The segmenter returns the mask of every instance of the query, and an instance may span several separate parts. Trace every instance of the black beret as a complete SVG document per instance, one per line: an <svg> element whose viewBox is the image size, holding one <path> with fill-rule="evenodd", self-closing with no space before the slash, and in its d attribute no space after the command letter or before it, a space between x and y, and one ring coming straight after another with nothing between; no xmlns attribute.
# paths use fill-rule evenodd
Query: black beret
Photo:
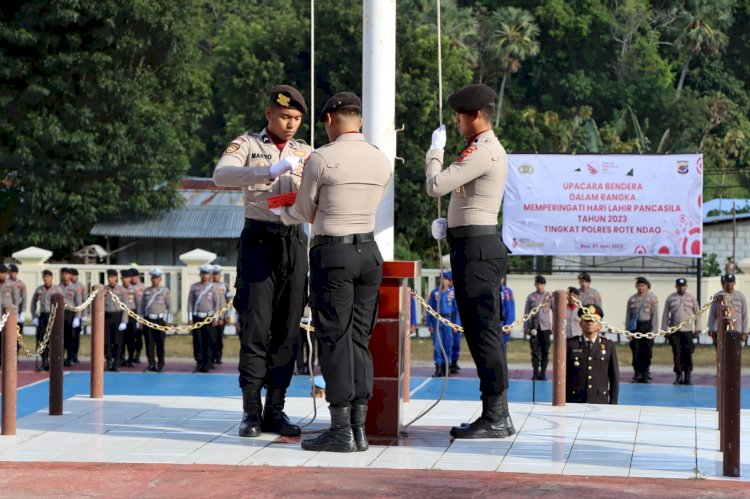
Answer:
<svg viewBox="0 0 750 499"><path fill-rule="evenodd" d="M67 267L61 267L60 270L61 273L70 273L70 269Z"/></svg>
<svg viewBox="0 0 750 499"><path fill-rule="evenodd" d="M47 269L43 270L42 273L43 276L46 275L52 276L53 274L53 272Z"/></svg>
<svg viewBox="0 0 750 499"><path fill-rule="evenodd" d="M129 269L121 269L120 271L120 275L124 277L129 277L130 275Z"/></svg>
<svg viewBox="0 0 750 499"><path fill-rule="evenodd" d="M580 280L583 280L589 282L591 282L591 277L589 273L585 272L581 272L578 276L579 281Z"/></svg>
<svg viewBox="0 0 750 499"><path fill-rule="evenodd" d="M292 108L296 109L302 113L307 113L308 108L303 97L299 91L288 85L278 85L273 87L269 93L270 101L274 104L286 108Z"/></svg>
<svg viewBox="0 0 750 499"><path fill-rule="evenodd" d="M108 269L106 272L107 276L112 276L117 277L118 275L118 274L117 270L113 269Z"/></svg>
<svg viewBox="0 0 750 499"><path fill-rule="evenodd" d="M0 263L0 273L6 273L8 272L8 268L2 263Z"/></svg>
<svg viewBox="0 0 750 499"><path fill-rule="evenodd" d="M344 107L357 108L361 114L362 108L362 104L360 98L352 92L340 92L328 99L324 105L318 117L318 121L322 122L325 121L325 117L326 113L333 112L340 108Z"/></svg>
<svg viewBox="0 0 750 499"><path fill-rule="evenodd" d="M79 275L79 273L77 269L75 268L70 268L69 270L72 275Z"/></svg>
<svg viewBox="0 0 750 499"><path fill-rule="evenodd" d="M546 280L544 276L540 275L536 275L534 281L535 283L539 283L546 284Z"/></svg>
<svg viewBox="0 0 750 499"><path fill-rule="evenodd" d="M12 272L18 272L19 270L17 266L18 265L12 264L11 263L8 267L9 271Z"/></svg>
<svg viewBox="0 0 750 499"><path fill-rule="evenodd" d="M590 304L583 307L578 310L578 316L586 320L588 320L584 318L584 314L598 316L599 319L603 318L603 311L600 306L594 304Z"/></svg>
<svg viewBox="0 0 750 499"><path fill-rule="evenodd" d="M650 287L650 283L647 278L643 276L640 276L636 278L636 284L645 284Z"/></svg>
<svg viewBox="0 0 750 499"><path fill-rule="evenodd" d="M485 107L490 104L494 103L496 95L493 89L486 85L482 84L471 84L461 89L449 96L448 103L453 110L459 113L467 113L476 111Z"/></svg>
<svg viewBox="0 0 750 499"><path fill-rule="evenodd" d="M675 282L676 286L683 286L687 285L687 283L686 279L682 278L678 278Z"/></svg>
<svg viewBox="0 0 750 499"><path fill-rule="evenodd" d="M721 277L721 281L722 283L727 282L735 282L736 280L736 278L734 274L726 274Z"/></svg>
<svg viewBox="0 0 750 499"><path fill-rule="evenodd" d="M569 287L568 288L568 293L571 294L580 295L580 292L578 288L571 286Z"/></svg>
<svg viewBox="0 0 750 499"><path fill-rule="evenodd" d="M128 272L131 277L139 276L139 274L138 270L134 268L130 268L129 270L128 268Z"/></svg>

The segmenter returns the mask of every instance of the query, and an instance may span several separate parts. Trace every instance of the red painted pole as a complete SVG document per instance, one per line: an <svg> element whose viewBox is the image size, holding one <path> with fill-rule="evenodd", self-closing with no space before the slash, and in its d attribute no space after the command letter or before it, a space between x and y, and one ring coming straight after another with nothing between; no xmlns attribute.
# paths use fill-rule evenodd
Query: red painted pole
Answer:
<svg viewBox="0 0 750 499"><path fill-rule="evenodd" d="M15 305L9 305L4 308L3 314L8 312L8 317L2 333L2 424L2 435L16 435L17 399L17 308Z"/></svg>
<svg viewBox="0 0 750 499"><path fill-rule="evenodd" d="M566 329L567 291L558 290L554 292L553 337L553 406L564 406L566 402L566 360L567 354L566 350L567 346Z"/></svg>
<svg viewBox="0 0 750 499"><path fill-rule="evenodd" d="M94 286L97 293L92 303L91 356L90 395L90 398L103 398L104 380L104 321L105 293L103 285Z"/></svg>

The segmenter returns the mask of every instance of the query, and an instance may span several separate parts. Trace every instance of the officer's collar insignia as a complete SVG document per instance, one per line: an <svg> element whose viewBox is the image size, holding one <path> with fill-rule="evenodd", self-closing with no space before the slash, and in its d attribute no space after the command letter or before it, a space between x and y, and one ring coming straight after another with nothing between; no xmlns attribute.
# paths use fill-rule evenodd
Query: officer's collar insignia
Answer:
<svg viewBox="0 0 750 499"><path fill-rule="evenodd" d="M467 158L470 154L477 150L477 146L473 145L470 145L463 150L456 160L456 162L461 162Z"/></svg>
<svg viewBox="0 0 750 499"><path fill-rule="evenodd" d="M295 150L293 154L299 157L303 157L306 155L305 151L301 150Z"/></svg>
<svg viewBox="0 0 750 499"><path fill-rule="evenodd" d="M281 93L279 93L276 102L282 106L287 107L289 107L290 102L291 98Z"/></svg>

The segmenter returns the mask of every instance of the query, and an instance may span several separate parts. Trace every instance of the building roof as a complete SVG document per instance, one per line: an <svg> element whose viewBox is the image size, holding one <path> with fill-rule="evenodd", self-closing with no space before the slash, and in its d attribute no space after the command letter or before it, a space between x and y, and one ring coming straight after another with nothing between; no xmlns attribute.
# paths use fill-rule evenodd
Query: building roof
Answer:
<svg viewBox="0 0 750 499"><path fill-rule="evenodd" d="M741 199L737 198L733 199L721 198L717 198L702 202L703 206L704 220L710 212L718 212L722 214L731 214L733 207L737 210L746 210L750 208L750 199Z"/></svg>
<svg viewBox="0 0 750 499"><path fill-rule="evenodd" d="M240 236L244 223L244 211L242 206L187 206L183 208L162 212L153 216L136 217L125 220L105 220L96 223L90 233L93 235L102 236L136 238L181 239L234 239Z"/></svg>
<svg viewBox="0 0 750 499"><path fill-rule="evenodd" d="M723 223L732 223L733 219L733 215L729 214L730 215L721 214L723 215L718 215L709 217L705 216L703 222L704 225L718 224ZM739 222L744 222L750 220L750 213L736 213L736 220Z"/></svg>

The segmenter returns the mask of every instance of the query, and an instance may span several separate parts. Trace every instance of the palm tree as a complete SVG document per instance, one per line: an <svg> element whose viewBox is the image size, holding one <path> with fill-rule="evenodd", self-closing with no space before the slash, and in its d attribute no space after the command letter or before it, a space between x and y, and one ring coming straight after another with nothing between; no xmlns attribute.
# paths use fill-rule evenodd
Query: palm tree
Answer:
<svg viewBox="0 0 750 499"><path fill-rule="evenodd" d="M540 49L538 39L539 29L532 14L525 10L514 7L502 7L492 14L493 21L498 26L494 33L493 45L500 61L500 68L502 75L495 121L495 127L499 126L499 122L502 110L505 88L509 74L517 73L520 69L523 61L538 54Z"/></svg>
<svg viewBox="0 0 750 499"><path fill-rule="evenodd" d="M695 3L694 9L684 11L684 20L685 28L675 41L675 45L679 48L684 49L687 53L675 94L675 101L679 101L691 60L703 51L710 53L717 53L724 49L728 42L728 36L720 30L728 28L732 20L732 2L725 0L702 0Z"/></svg>

